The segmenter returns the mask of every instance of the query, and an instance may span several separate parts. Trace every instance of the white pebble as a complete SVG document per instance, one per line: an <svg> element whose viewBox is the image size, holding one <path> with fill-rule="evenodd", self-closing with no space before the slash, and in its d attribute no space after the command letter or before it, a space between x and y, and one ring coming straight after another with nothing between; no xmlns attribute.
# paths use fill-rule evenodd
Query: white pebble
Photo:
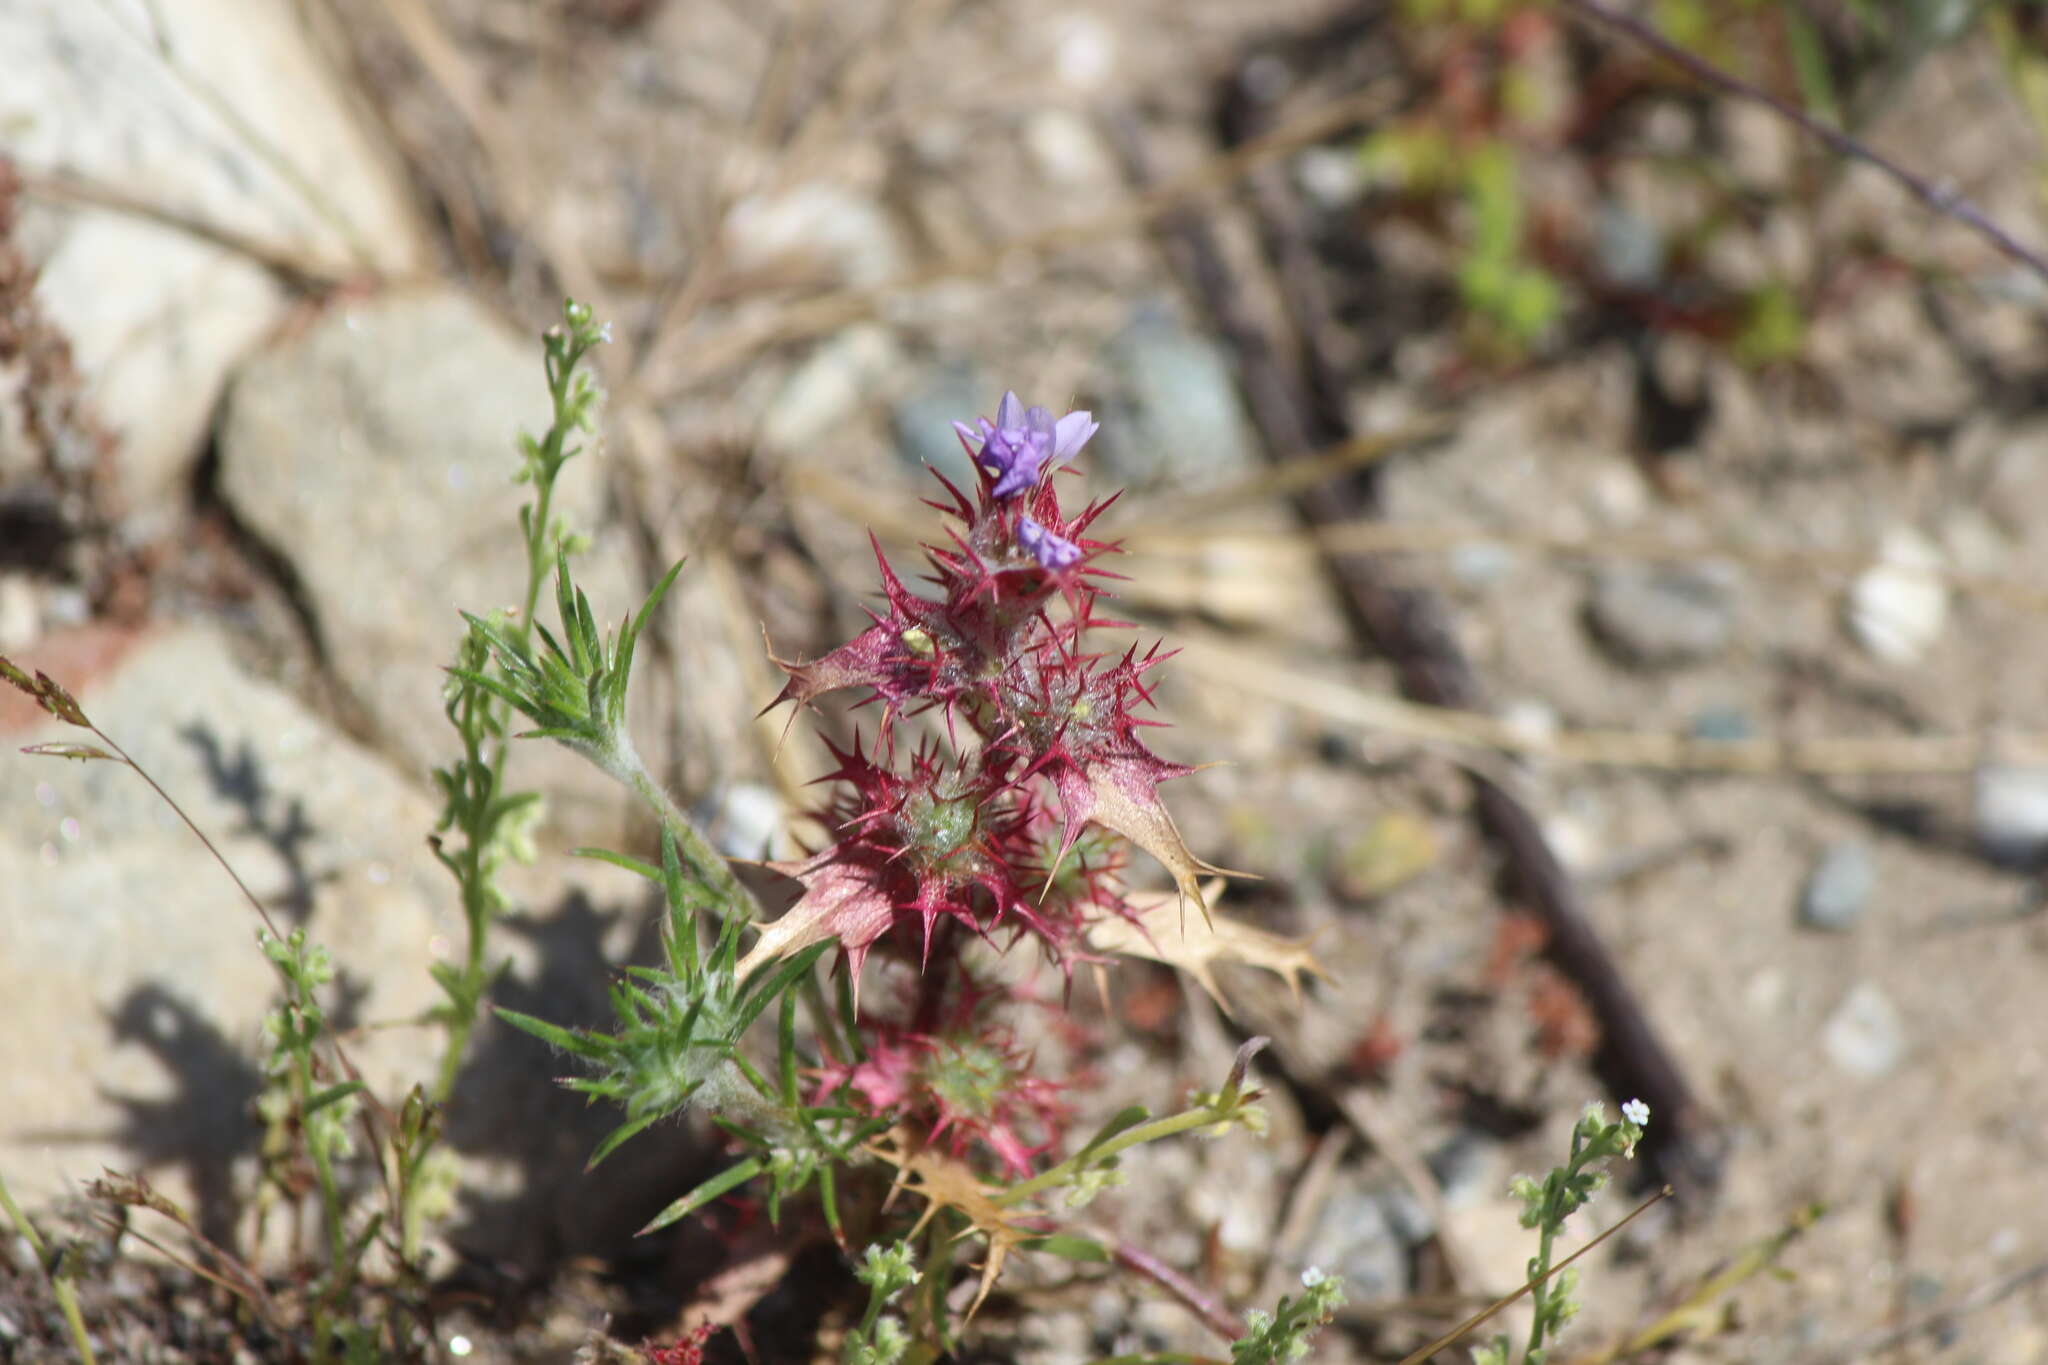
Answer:
<svg viewBox="0 0 2048 1365"><path fill-rule="evenodd" d="M1939 550L1917 532L1903 527L1888 531L1880 544L1879 563L1858 577L1850 591L1846 618L1853 637L1873 656L1890 664L1909 664L1918 661L1941 635L1946 620L1949 593L1942 571L1945 562Z"/></svg>

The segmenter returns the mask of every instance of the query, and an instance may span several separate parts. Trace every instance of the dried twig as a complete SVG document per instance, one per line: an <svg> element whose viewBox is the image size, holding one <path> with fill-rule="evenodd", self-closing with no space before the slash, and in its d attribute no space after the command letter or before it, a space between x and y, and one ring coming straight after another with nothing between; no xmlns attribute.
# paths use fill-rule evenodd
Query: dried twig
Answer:
<svg viewBox="0 0 2048 1365"><path fill-rule="evenodd" d="M1705 84L1765 107L1840 155L1872 166L1935 212L1967 225L2009 258L2048 281L2048 259L2021 243L1978 208L1951 183L1930 181L1902 167L1848 133L1809 114L1786 101L1709 62L1671 41L1651 25L1600 0L1564 0L1564 5L1590 22L1618 31Z"/></svg>
<svg viewBox="0 0 2048 1365"><path fill-rule="evenodd" d="M1583 993L1603 1032L1594 1065L1615 1094L1642 1098L1664 1120L1644 1150L1645 1158L1691 1187L1712 1187L1719 1142L1670 1053L1593 929L1575 886L1529 811L1500 783L1474 773L1474 799L1482 825L1501 851L1513 892L1544 919L1551 958ZM1259 224L1295 334L1282 338L1256 315L1208 225L1187 215L1175 223L1166 248L1207 305L1237 357L1249 404L1275 458L1289 462L1350 438L1340 379L1320 344L1330 331L1314 257L1285 184L1268 169L1251 177ZM1396 664L1409 699L1453 710L1482 710L1481 692L1436 603L1428 593L1394 586L1373 556L1330 552L1325 563L1356 630ZM1304 490L1298 504L1311 526L1351 521L1377 510L1369 472ZM1259 145L1260 113L1227 98L1223 118L1242 148ZM1144 148L1127 122L1113 130L1142 178ZM1248 88L1239 80L1228 87L1235 95Z"/></svg>
<svg viewBox="0 0 2048 1365"><path fill-rule="evenodd" d="M888 301L944 281L989 274L1005 262L1027 256L1043 256L1147 228L1196 197L1229 185L1277 156L1324 139L1394 108L1398 95L1391 87L1375 86L1345 96L1179 176L1164 181L1115 211L1081 223L1057 226L981 252L938 260L878 286L836 291L801 301L756 320L727 327L693 346L677 342L649 355L640 383L655 399L669 396L689 377L717 370L769 346L819 336L873 315Z"/></svg>

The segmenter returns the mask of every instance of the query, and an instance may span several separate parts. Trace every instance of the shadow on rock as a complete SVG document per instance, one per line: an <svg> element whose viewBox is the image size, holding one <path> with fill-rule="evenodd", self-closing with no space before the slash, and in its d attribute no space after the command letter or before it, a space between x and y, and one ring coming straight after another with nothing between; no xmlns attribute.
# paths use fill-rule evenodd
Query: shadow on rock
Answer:
<svg viewBox="0 0 2048 1365"><path fill-rule="evenodd" d="M476 1172L503 1172L502 1180L479 1175L466 1181L457 1225L448 1238L466 1260L443 1287L466 1296L483 1295L506 1312L517 1312L506 1293L537 1288L573 1260L602 1261L629 1296L673 1297L660 1286L699 1279L677 1262L711 1271L725 1260L717 1239L698 1219L643 1239L633 1235L664 1207L726 1163L718 1142L687 1121L659 1125L628 1142L593 1171L584 1169L592 1152L620 1121L622 1112L608 1103L593 1103L558 1084L575 1062L516 1029L487 1018L481 1025L446 1112L446 1139ZM498 926L535 944L540 963L533 977L506 976L497 984L491 1003L574 1029L611 1026L608 986L617 973L602 944L621 911L599 909L575 892L550 916L506 916ZM659 959L659 900L648 906L630 961L649 964ZM626 1312L661 1317L660 1304L631 1304Z"/></svg>
<svg viewBox="0 0 2048 1365"><path fill-rule="evenodd" d="M234 833L254 835L276 853L286 869L287 888L276 901L295 928L309 920L317 887L337 877L333 871L316 874L310 869L305 850L317 831L307 819L303 802L296 795L280 803L266 778L253 746L245 739L231 759L218 736L202 721L182 726L177 734L197 751L214 791L241 809L243 820Z"/></svg>
<svg viewBox="0 0 2048 1365"><path fill-rule="evenodd" d="M128 1150L145 1173L166 1167L180 1169L194 1192L196 1224L205 1236L224 1248L233 1248L239 1207L233 1169L237 1159L257 1152L263 1131L253 1106L264 1087L263 1071L203 1016L160 984L146 983L132 990L108 1019L116 1041L145 1046L175 1081L168 1098L143 1098L102 1091L104 1097L122 1108L125 1117L115 1132L103 1136Z"/></svg>

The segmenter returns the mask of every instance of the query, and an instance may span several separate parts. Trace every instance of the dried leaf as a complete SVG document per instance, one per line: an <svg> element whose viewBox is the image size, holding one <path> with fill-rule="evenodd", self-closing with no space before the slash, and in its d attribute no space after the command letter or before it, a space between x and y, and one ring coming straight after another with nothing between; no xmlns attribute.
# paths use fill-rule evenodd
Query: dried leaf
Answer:
<svg viewBox="0 0 2048 1365"><path fill-rule="evenodd" d="M908 1130L897 1128L870 1145L868 1151L897 1168L898 1174L890 1198L905 1190L927 1200L927 1207L908 1236L914 1238L943 1207L960 1211L989 1243L977 1293L965 1316L970 1321L995 1284L1011 1250L1044 1234L1042 1229L1035 1232L1012 1221L1013 1212L998 1204L983 1181L965 1162L919 1143Z"/></svg>
<svg viewBox="0 0 2048 1365"><path fill-rule="evenodd" d="M1174 776L1195 770L1165 764L1148 756L1144 759L1094 759L1085 774L1075 767L1064 770L1055 778L1071 832L1090 821L1125 837L1159 861L1172 876L1180 899L1193 901L1206 918L1209 911L1199 879L1201 872L1222 872L1189 852L1171 815L1157 795L1157 783L1162 776Z"/></svg>
<svg viewBox="0 0 2048 1365"><path fill-rule="evenodd" d="M1226 1013L1232 1012L1212 972L1217 962L1239 962L1273 971L1287 979L1298 999L1304 973L1329 979L1328 974L1315 960L1306 941L1280 936L1213 913L1200 920L1181 914L1179 894L1143 893L1128 897L1135 918L1106 917L1088 928L1087 940L1094 949L1159 961L1185 972L1196 979ZM1212 882L1206 890L1211 902L1222 893L1221 882Z"/></svg>
<svg viewBox="0 0 2048 1365"><path fill-rule="evenodd" d="M102 760L119 762L116 756L96 746L61 742L53 742L24 746L21 751L26 754L57 757L81 761Z"/></svg>

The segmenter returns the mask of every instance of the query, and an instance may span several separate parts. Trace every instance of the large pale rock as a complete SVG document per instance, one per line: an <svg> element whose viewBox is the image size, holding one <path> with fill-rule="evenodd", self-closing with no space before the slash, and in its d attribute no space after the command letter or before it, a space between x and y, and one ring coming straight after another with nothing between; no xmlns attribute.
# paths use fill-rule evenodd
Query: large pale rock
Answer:
<svg viewBox="0 0 2048 1365"><path fill-rule="evenodd" d="M73 215L42 268L37 293L43 307L70 342L91 410L118 439L115 485L133 534L146 539L161 531L175 512L181 484L188 477L229 371L275 324L286 302L285 291L269 272L242 256L148 220L108 211L84 210Z"/></svg>
<svg viewBox="0 0 2048 1365"><path fill-rule="evenodd" d="M516 512L532 491L515 483L517 431L542 434L550 417L538 343L514 336L459 293L436 288L339 304L302 334L265 354L239 374L227 400L220 433L221 487L242 521L288 560L305 592L332 669L369 713L390 753L418 773L446 760L456 746L443 706L444 673L464 629L458 612L518 606L527 572ZM568 465L557 485L553 516L596 540L577 560L577 577L601 616L614 621L639 605L646 592L622 528L603 525L602 467L588 452ZM519 786L543 785L579 840L609 840L628 800L617 786L557 745L527 744L520 751ZM542 596L542 621L554 621L552 588Z"/></svg>
<svg viewBox="0 0 2048 1365"><path fill-rule="evenodd" d="M0 126L7 129L9 154L27 171L79 178L176 217L216 226L264 247L330 269L409 270L422 260L422 246L393 161L370 136L366 121L308 35L296 6L235 0L12 0L0 9L0 51L8 54L7 80L0 84Z"/></svg>
<svg viewBox="0 0 2048 1365"><path fill-rule="evenodd" d="M427 258L398 170L306 33L296 7L240 0L12 0L0 6L0 52L8 55L0 107L6 152L30 178L70 182L143 211L69 207L70 200L30 194L19 237L44 274L38 293L49 316L73 341L91 400L123 441L116 489L122 504L142 515L145 535L164 521L163 502L192 465L227 371L282 315L287 297L267 267L222 241L242 242L323 275L414 273ZM218 230L213 236L172 225L187 222Z"/></svg>
<svg viewBox="0 0 2048 1365"><path fill-rule="evenodd" d="M13 693L0 721L0 1064L8 1099L0 1118L0 1166L17 1196L43 1203L107 1167L143 1168L216 1231L225 1231L235 1183L245 1188L260 1135L248 1107L261 1088L262 1017L277 995L277 979L253 939L259 921L203 847L134 772L110 762L82 764L16 755L19 744L91 737L41 718L28 724ZM287 930L298 922L335 953L355 1021L415 1017L439 996L426 971L432 958L461 951L448 881L423 844L436 811L424 795L280 690L243 675L215 634L184 630L155 636L54 638L24 663L64 675L91 716L175 796ZM421 1033L412 1029L365 1033L350 1049L370 1082L387 1095L426 1075Z"/></svg>

